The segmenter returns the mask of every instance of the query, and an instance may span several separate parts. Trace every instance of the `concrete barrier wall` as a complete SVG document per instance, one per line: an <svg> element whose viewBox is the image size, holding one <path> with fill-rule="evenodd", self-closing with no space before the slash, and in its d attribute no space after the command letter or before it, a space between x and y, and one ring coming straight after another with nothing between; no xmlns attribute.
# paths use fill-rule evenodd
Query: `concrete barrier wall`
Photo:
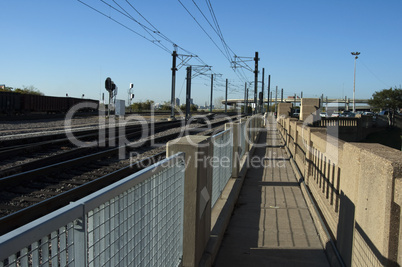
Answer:
<svg viewBox="0 0 402 267"><path fill-rule="evenodd" d="M252 153L256 142L259 136L259 132L264 122L262 115L252 117L243 119L239 122L225 124L226 130L230 130L233 135L233 154L233 165L231 177L213 207L211 204L211 199L213 188L212 178L213 174L213 168L220 168L215 166L218 159L213 159L213 146L211 137L201 136L186 136L167 142L167 156L173 155L179 152L185 152L185 158L184 200L183 219L183 252L182 267L211 266L217 253L225 231L228 224L244 178L245 172L249 164L249 158ZM241 140L245 138L246 144L246 150L241 158ZM244 123L245 127L241 127Z"/></svg>
<svg viewBox="0 0 402 267"><path fill-rule="evenodd" d="M379 144L347 143L327 133L335 129L309 127L291 119L279 118L278 127L285 141L287 146L304 178L307 185L316 203L340 254L346 266L399 266L402 262L402 253L400 209L402 202L402 152Z"/></svg>

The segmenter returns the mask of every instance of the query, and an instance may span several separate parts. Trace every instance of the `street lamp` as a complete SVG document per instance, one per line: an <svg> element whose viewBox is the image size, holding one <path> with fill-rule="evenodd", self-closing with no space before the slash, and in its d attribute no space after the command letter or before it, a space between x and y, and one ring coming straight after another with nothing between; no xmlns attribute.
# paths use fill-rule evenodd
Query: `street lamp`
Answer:
<svg viewBox="0 0 402 267"><path fill-rule="evenodd" d="M351 54L355 56L354 67L354 78L353 93L353 113L355 113L355 87L356 71L356 61L358 57L359 54L360 56L360 52L351 52Z"/></svg>

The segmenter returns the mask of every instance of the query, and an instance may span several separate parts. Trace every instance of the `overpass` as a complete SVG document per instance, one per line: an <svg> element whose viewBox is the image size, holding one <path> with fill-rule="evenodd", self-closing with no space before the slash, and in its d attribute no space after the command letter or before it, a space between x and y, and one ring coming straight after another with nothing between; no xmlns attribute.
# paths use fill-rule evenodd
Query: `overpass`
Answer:
<svg viewBox="0 0 402 267"><path fill-rule="evenodd" d="M296 97L296 101L294 98L287 98L283 99L279 98L270 98L270 103L276 103L274 102L281 103L279 102L292 103L300 103L301 99ZM324 97L324 103L329 103L352 104L354 100L348 99L328 99L328 102ZM243 104L245 103L245 99L228 99L226 104L230 105ZM355 99L355 103L357 103L362 104L360 103L368 104L369 99ZM255 99L247 99L248 103L253 103ZM268 99L265 98L263 101L264 103L268 103ZM225 104L226 102L225 100L222 100L222 104Z"/></svg>
<svg viewBox="0 0 402 267"><path fill-rule="evenodd" d="M79 266L108 264L112 266L129 265L178 266L222 266L400 266L402 262L401 221L402 193L402 152L376 144L351 143L340 140L333 135L338 126L353 129L366 128L369 124L345 118L343 124L328 124L324 127L312 127L296 119L281 117L277 120L271 116L266 121L259 115L226 124L225 131L211 136L185 136L167 143L166 159L54 212L0 237L0 266L28 266L50 261L54 265L73 262Z"/></svg>

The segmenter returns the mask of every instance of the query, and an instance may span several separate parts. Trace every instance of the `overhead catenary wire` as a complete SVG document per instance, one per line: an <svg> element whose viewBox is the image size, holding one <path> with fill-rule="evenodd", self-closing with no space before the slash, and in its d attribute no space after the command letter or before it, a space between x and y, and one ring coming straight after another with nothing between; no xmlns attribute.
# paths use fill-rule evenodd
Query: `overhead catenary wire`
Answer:
<svg viewBox="0 0 402 267"><path fill-rule="evenodd" d="M129 0L99 0L100 5L97 5L93 2L86 3L85 0L77 0L77 1L105 17L109 19L145 40L155 45L171 55L172 51L167 44L173 45L174 50L179 49L189 55L184 55L178 54L178 58L181 62L178 66L190 66L189 60L193 58L203 66L209 66L209 68L205 70L195 71L193 77L199 76L201 77L209 73L213 73L210 66L202 59L197 55L182 47L169 38L158 30L156 26L149 21ZM224 56L229 62L232 62L234 53L227 44L224 38L210 1L206 1L210 13L212 18L212 23L207 17L205 13L199 7L194 0L192 0L204 17L210 26L220 39L223 49L221 49L215 41L214 42L211 35L209 37ZM247 76L242 68L234 69L232 68L240 80L244 81L248 80ZM109 13L102 8L101 5L105 5L116 14ZM218 88L223 87L223 82L216 82L214 87ZM138 29L134 28L133 25L140 28ZM205 29L205 32L208 36L208 32ZM191 64L191 66L195 66L195 64ZM178 1L183 5L180 0Z"/></svg>
<svg viewBox="0 0 402 267"><path fill-rule="evenodd" d="M97 8L81 0L77 0L77 1L98 13L104 16L123 27L155 45L171 55L171 50L166 47L166 45L162 44L162 40L157 40L156 36L171 44L176 48L180 49L186 53L192 58L194 58L203 65L207 65L199 56L180 46L167 37L163 34L148 20L127 0L125 0L129 6L143 18L150 26L145 25L136 19L130 14L131 13L115 0L111 0L117 5L115 6L103 0L98 0L120 14L125 17L139 25L150 37L145 36L124 23L115 18L110 15L108 15ZM185 66L188 65L187 62L183 62Z"/></svg>

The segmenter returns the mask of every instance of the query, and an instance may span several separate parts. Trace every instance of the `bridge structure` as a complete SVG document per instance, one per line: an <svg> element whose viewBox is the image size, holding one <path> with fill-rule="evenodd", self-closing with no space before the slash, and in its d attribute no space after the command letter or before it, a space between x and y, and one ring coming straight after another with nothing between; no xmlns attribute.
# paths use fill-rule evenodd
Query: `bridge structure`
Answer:
<svg viewBox="0 0 402 267"><path fill-rule="evenodd" d="M377 144L352 143L339 138L343 132L350 137L352 132L367 133L372 126L367 118L337 118L314 124L309 122L310 116L301 116L302 121L281 114L276 119L271 113L267 118L259 114L226 124L224 131L208 136L184 136L167 143L166 159L48 215L0 237L0 266L27 266L49 261L54 265L97 266L102 264L112 266L130 265L177 266L400 266L402 262L401 221L402 193L402 152ZM314 108L317 101L302 101L301 115Z"/></svg>
<svg viewBox="0 0 402 267"><path fill-rule="evenodd" d="M324 106L337 104L339 108L343 106L345 110L350 110L354 100L347 98L343 99L337 98L323 98L323 104ZM269 104L272 105L276 103L291 103L295 106L300 106L301 98L288 97L283 99L279 98L269 98ZM254 99L247 99L249 100L241 99L228 99L227 101L223 100L221 101L224 106L226 104L235 107L239 105L245 105L245 103L251 104L254 103ZM356 106L356 110L370 110L371 106L368 103L369 99L355 99L355 104L361 104L360 106ZM263 102L264 104L268 104L268 99L264 99Z"/></svg>
<svg viewBox="0 0 402 267"><path fill-rule="evenodd" d="M283 98L285 99L277 98L270 98L270 103L282 103L280 102L287 103L299 103L301 102L301 98L295 98L297 99L291 98ZM324 103L331 103L348 104L352 104L353 101L350 99L340 99L334 98L332 99L328 98L328 99L324 98ZM227 103L228 105L245 104L245 99L229 99L228 98ZM355 103L362 104L368 104L369 99L355 99ZM247 103L253 103L255 99L249 99L248 98ZM268 99L265 98L263 101L264 103L268 103ZM222 100L222 104L225 104L226 102L225 100Z"/></svg>

